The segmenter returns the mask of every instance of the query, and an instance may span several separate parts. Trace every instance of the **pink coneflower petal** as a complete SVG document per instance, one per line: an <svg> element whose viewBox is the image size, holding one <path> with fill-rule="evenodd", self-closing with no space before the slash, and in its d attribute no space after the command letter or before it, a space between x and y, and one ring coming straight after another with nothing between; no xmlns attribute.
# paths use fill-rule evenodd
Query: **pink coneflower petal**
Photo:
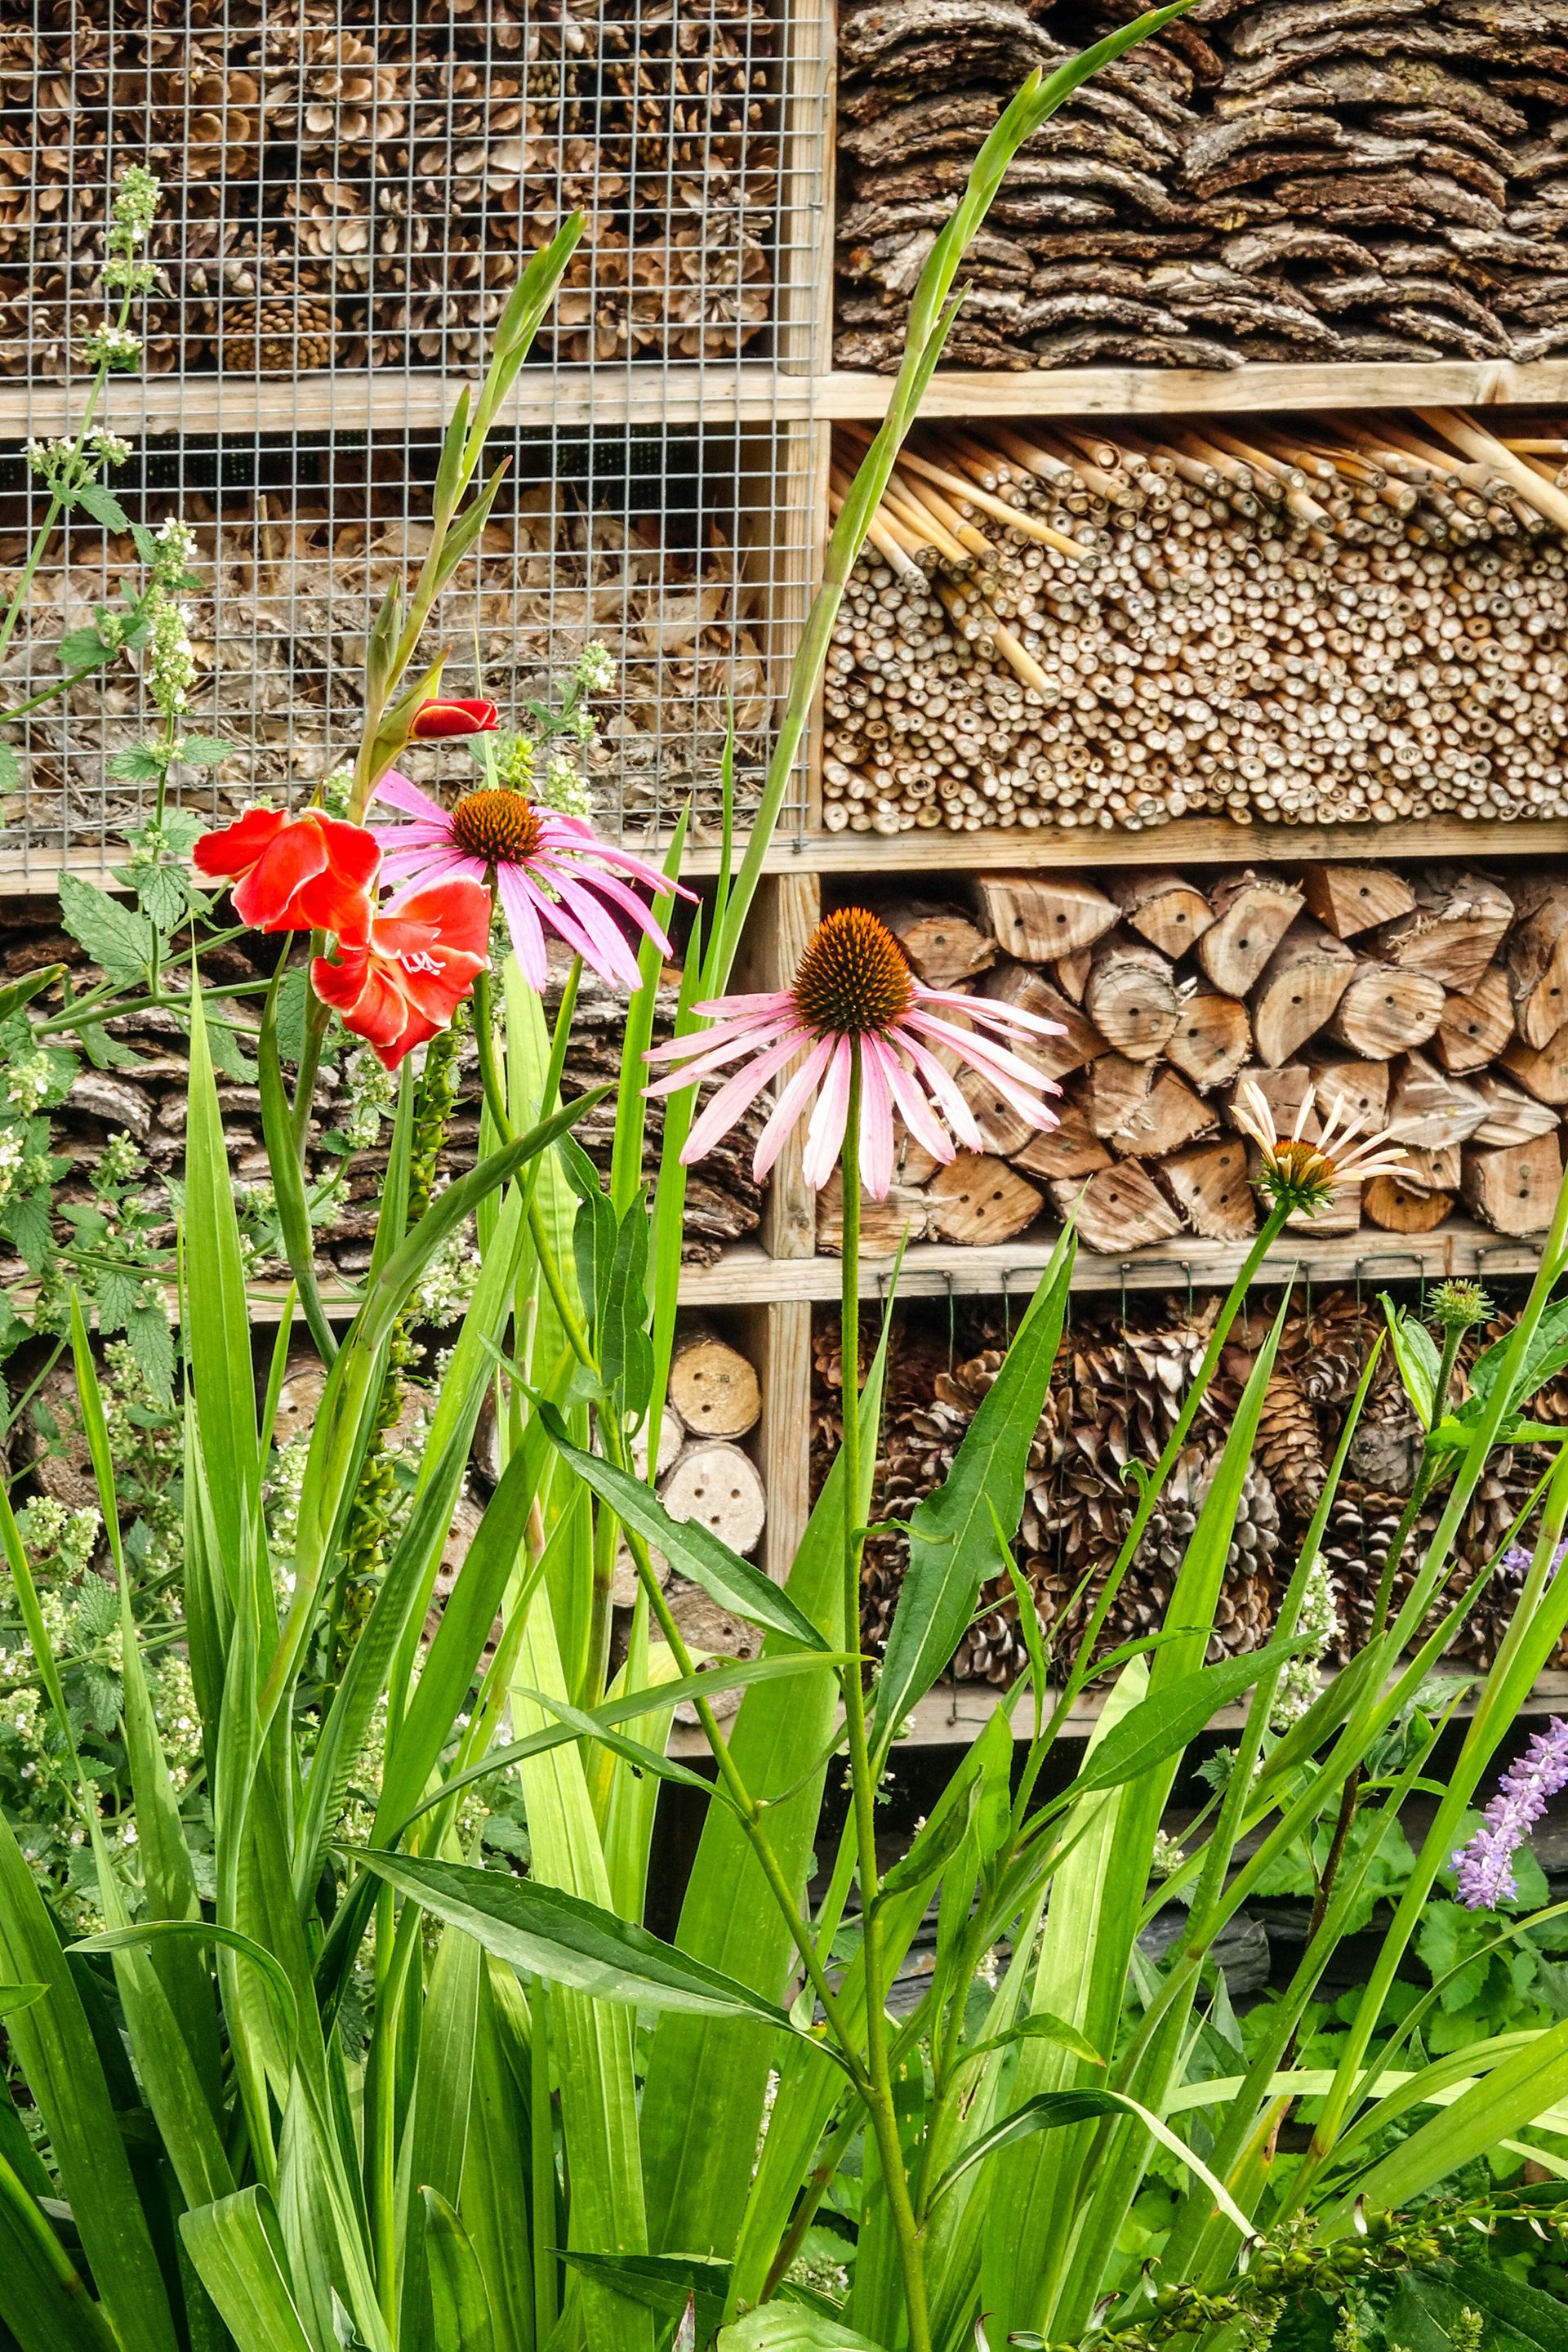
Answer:
<svg viewBox="0 0 1568 2352"><path fill-rule="evenodd" d="M1033 1126L1044 1131L1058 1124L1054 1115L1038 1099L1040 1088L1058 1094L1060 1089L1054 1081L1037 1078L1034 1089L1024 1087L1012 1074L983 1051L975 1050L966 1055L969 1066L984 1077L1001 1097Z"/></svg>
<svg viewBox="0 0 1568 2352"><path fill-rule="evenodd" d="M688 1032L646 1048L644 1060L654 1061L699 1054L731 1038L755 1037L761 1039L771 1034L780 1020L790 1020L794 1017L787 1003L774 1014L748 1014L732 1021L715 1023L700 1030Z"/></svg>
<svg viewBox="0 0 1568 2352"><path fill-rule="evenodd" d="M692 1009L700 1016L730 1019L752 1013L795 1009L795 994L791 990L742 993L697 1003Z"/></svg>
<svg viewBox="0 0 1568 2352"><path fill-rule="evenodd" d="M894 1160L894 1136L891 1093L883 1060L884 1049L879 1040L867 1036L861 1046L861 1175L866 1190L873 1200L884 1201L891 1186Z"/></svg>
<svg viewBox="0 0 1568 2352"><path fill-rule="evenodd" d="M388 847L407 846L421 845L435 847L452 846L452 831L449 822L419 819L384 824L371 824L366 828L378 842Z"/></svg>
<svg viewBox="0 0 1568 2352"><path fill-rule="evenodd" d="M554 869L548 877L550 887L558 895L553 915L558 921L563 908L570 909L584 934L596 943L599 968L613 972L634 990L641 982L636 953L595 890Z"/></svg>
<svg viewBox="0 0 1568 2352"><path fill-rule="evenodd" d="M749 1030L693 1058L677 1070L644 1088L649 1096L675 1092L709 1076L746 1051L768 1049L786 1034L795 1045L806 1042L809 1034L798 1025L791 1026L780 1021L769 1024L764 1030ZM679 1042L689 1047L693 1041L689 1036Z"/></svg>
<svg viewBox="0 0 1568 2352"><path fill-rule="evenodd" d="M687 1165L701 1158L751 1105L778 1070L782 1069L796 1050L794 1039L786 1039L769 1048L726 1082L694 1123L680 1158Z"/></svg>
<svg viewBox="0 0 1568 2352"><path fill-rule="evenodd" d="M548 968L545 938L536 908L518 868L503 866L497 868L497 884L514 952L528 986L542 994L545 986Z"/></svg>
<svg viewBox="0 0 1568 2352"><path fill-rule="evenodd" d="M888 1045L883 1050L889 1087L896 1106L914 1139L941 1164L949 1164L955 1156L955 1146L938 1120L915 1076L905 1067L895 1046Z"/></svg>
<svg viewBox="0 0 1568 2352"><path fill-rule="evenodd" d="M558 888L563 881L595 891L619 907L657 946L666 959L673 953L670 941L652 913L649 904L622 881L608 874L559 866L554 860L539 859L532 862L532 870Z"/></svg>
<svg viewBox="0 0 1568 2352"><path fill-rule="evenodd" d="M952 1076L931 1053L900 1024L898 1041L926 1084L927 1088L943 1112L958 1140L968 1150L983 1151L984 1141L971 1108Z"/></svg>
<svg viewBox="0 0 1568 2352"><path fill-rule="evenodd" d="M613 983L619 976L615 969L605 970L604 961L595 943L563 902L545 897L521 866L498 868L498 873L510 871L515 890L531 910L543 933L552 930L600 977Z"/></svg>
<svg viewBox="0 0 1568 2352"><path fill-rule="evenodd" d="M785 1085L759 1137L752 1162L753 1178L761 1183L767 1176L831 1059L837 1041L830 1037L816 1041L799 1069Z"/></svg>
<svg viewBox="0 0 1568 2352"><path fill-rule="evenodd" d="M917 1003L946 1006L964 1012L972 1017L1021 1028L1032 1034L1043 1035L1066 1035L1063 1024L997 999L949 991L932 990L917 983L914 991Z"/></svg>
<svg viewBox="0 0 1568 2352"><path fill-rule="evenodd" d="M386 803L404 811L407 814L433 822L449 829L449 815L438 802L397 771L389 771L380 781L373 796L374 800Z"/></svg>
<svg viewBox="0 0 1568 2352"><path fill-rule="evenodd" d="M904 1016L899 1026L902 1032L914 1030L954 1050L964 1059L973 1060L983 1054L991 1067L1005 1071L1029 1087L1039 1087L1044 1082L1040 1073L1029 1063L1005 1046L991 1039L979 1037L935 1016L925 1013L918 1006Z"/></svg>
<svg viewBox="0 0 1568 2352"><path fill-rule="evenodd" d="M483 861L446 846L413 846L395 850L384 858L382 871L384 877L420 877L433 880L455 877L471 878L484 884L488 870Z"/></svg>
<svg viewBox="0 0 1568 2352"><path fill-rule="evenodd" d="M672 894L694 902L696 894L685 886L673 881L647 861L615 845L599 840L589 833L593 856L604 866L612 866L639 882L657 897ZM573 840L557 845L563 850L577 851L584 845Z"/></svg>
<svg viewBox="0 0 1568 2352"><path fill-rule="evenodd" d="M847 1126L850 1079L851 1045L847 1036L836 1040L833 1057L810 1123L802 1171L807 1182L820 1191L838 1160Z"/></svg>

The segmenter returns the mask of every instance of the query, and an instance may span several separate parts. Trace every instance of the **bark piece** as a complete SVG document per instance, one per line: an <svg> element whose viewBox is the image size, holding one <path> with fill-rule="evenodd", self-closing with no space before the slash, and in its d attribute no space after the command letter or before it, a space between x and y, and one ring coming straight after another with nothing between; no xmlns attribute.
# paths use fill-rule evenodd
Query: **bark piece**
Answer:
<svg viewBox="0 0 1568 2352"><path fill-rule="evenodd" d="M1341 940L1349 940L1377 924L1390 921L1414 909L1415 896L1404 877L1384 866L1344 866L1327 860L1308 868L1302 885L1308 908L1321 924Z"/></svg>
<svg viewBox="0 0 1568 2352"><path fill-rule="evenodd" d="M1555 883L1531 893L1535 902L1509 935L1506 952L1516 1029L1526 1045L1537 1050L1549 1045L1568 1021L1568 884Z"/></svg>
<svg viewBox="0 0 1568 2352"><path fill-rule="evenodd" d="M1303 892L1278 877L1256 875L1249 868L1238 877L1226 877L1209 895L1215 920L1198 943L1198 963L1206 977L1224 992L1238 998L1247 995L1302 907Z"/></svg>
<svg viewBox="0 0 1568 2352"><path fill-rule="evenodd" d="M1168 961L1154 950L1140 942L1118 939L1104 940L1096 950L1091 972L1085 991L1084 1008L1110 1049L1131 1059L1148 1060L1160 1052L1176 1025L1180 1003Z"/></svg>
<svg viewBox="0 0 1568 2352"><path fill-rule="evenodd" d="M1334 1013L1356 971L1354 953L1312 919L1302 917L1293 923L1269 959L1249 999L1254 1045L1260 1060L1278 1067L1321 1029Z"/></svg>
<svg viewBox="0 0 1568 2352"><path fill-rule="evenodd" d="M1212 926L1216 918L1207 899L1193 882L1178 873L1162 870L1121 872L1110 879L1110 889L1120 908L1122 919L1155 948L1173 960L1179 958Z"/></svg>
<svg viewBox="0 0 1568 2352"><path fill-rule="evenodd" d="M762 1401L758 1375L747 1358L715 1333L698 1329L677 1340L668 1377L668 1401L688 1431L704 1438L732 1440L748 1433L761 1417Z"/></svg>
<svg viewBox="0 0 1568 2352"><path fill-rule="evenodd" d="M883 918L919 978L930 986L944 989L989 968L996 957L996 942L959 908L921 900L898 900L882 908Z"/></svg>
<svg viewBox="0 0 1568 2352"><path fill-rule="evenodd" d="M1036 962L1052 961L1092 946L1115 924L1119 912L1113 900L1093 885L1071 876L980 875L975 880L994 935L1003 950L1022 960Z"/></svg>
<svg viewBox="0 0 1568 2352"><path fill-rule="evenodd" d="M1251 1052L1251 1031L1245 1002L1222 992L1205 982L1195 982L1180 994L1177 1022L1164 1046L1165 1057L1195 1085L1205 1088L1226 1083L1246 1063Z"/></svg>
<svg viewBox="0 0 1568 2352"><path fill-rule="evenodd" d="M1164 1159L1154 1171L1193 1232L1205 1238L1224 1241L1248 1240L1258 1229L1258 1202L1248 1178L1247 1148L1240 1138L1234 1137L1194 1145Z"/></svg>
<svg viewBox="0 0 1568 2352"><path fill-rule="evenodd" d="M930 1230L935 1237L978 1246L996 1245L1014 1238L1035 1221L1044 1204L1042 1192L1001 1158L961 1152L949 1166L938 1171L926 1192Z"/></svg>
<svg viewBox="0 0 1568 2352"><path fill-rule="evenodd" d="M1378 954L1401 967L1433 971L1450 992L1464 992L1477 986L1512 921L1513 902L1498 884L1474 873L1417 876L1414 887L1416 904L1411 911L1379 929L1374 938Z"/></svg>
<svg viewBox="0 0 1568 2352"><path fill-rule="evenodd" d="M1130 1160L1100 1172L1080 1186L1076 1181L1050 1182L1048 1189L1053 1205L1065 1219L1077 1205L1077 1229L1085 1245L1097 1253L1119 1256L1143 1246L1171 1239L1182 1230L1180 1217L1159 1191L1142 1163Z"/></svg>
<svg viewBox="0 0 1568 2352"><path fill-rule="evenodd" d="M1436 1034L1435 1051L1445 1067L1456 1076L1485 1067L1502 1053L1514 1031L1511 1000L1507 975L1500 964L1492 964L1470 990L1447 995L1442 1017Z"/></svg>
<svg viewBox="0 0 1568 2352"><path fill-rule="evenodd" d="M1047 1133L1037 1133L1014 1158L1014 1165L1030 1176L1060 1179L1087 1176L1111 1165L1111 1154L1093 1133L1083 1108L1075 1102L1062 1104L1058 1126Z"/></svg>
<svg viewBox="0 0 1568 2352"><path fill-rule="evenodd" d="M1489 1226L1502 1234L1523 1236L1549 1226L1563 1173L1559 1136L1542 1135L1528 1143L1495 1149L1470 1147L1465 1150L1461 1190L1467 1205Z"/></svg>
<svg viewBox="0 0 1568 2352"><path fill-rule="evenodd" d="M1363 1208L1367 1219L1381 1229L1403 1234L1423 1234L1437 1229L1451 1213L1455 1203L1451 1193L1407 1188L1397 1177L1384 1175L1372 1178L1363 1189Z"/></svg>
<svg viewBox="0 0 1568 2352"><path fill-rule="evenodd" d="M1425 1045L1439 1029L1447 1000L1442 981L1436 973L1369 961L1359 963L1327 1026L1327 1034L1356 1053L1370 1058L1384 1057Z"/></svg>
<svg viewBox="0 0 1568 2352"><path fill-rule="evenodd" d="M1387 1108L1387 1129L1396 1141L1430 1150L1449 1147L1468 1140L1487 1118L1487 1103L1475 1087L1441 1071L1429 1058L1417 1052L1405 1055L1395 1068Z"/></svg>

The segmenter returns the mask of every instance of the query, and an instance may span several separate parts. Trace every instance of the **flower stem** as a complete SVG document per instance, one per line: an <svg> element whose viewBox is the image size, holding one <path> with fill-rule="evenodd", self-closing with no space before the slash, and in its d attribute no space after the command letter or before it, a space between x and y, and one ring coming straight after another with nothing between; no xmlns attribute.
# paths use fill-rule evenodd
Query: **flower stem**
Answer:
<svg viewBox="0 0 1568 2352"><path fill-rule="evenodd" d="M861 1517L860 1384L858 1360L859 1147L862 1077L860 1041L851 1038L847 1122L842 1150L842 1272L841 1293L843 1559L843 1645L851 1661L841 1671L861 1900L866 2002L867 2102L878 2144L905 2288L910 2352L930 2352L931 2340L921 2243L905 2171L889 2061L875 1837L876 1780L869 1756L859 1650Z"/></svg>

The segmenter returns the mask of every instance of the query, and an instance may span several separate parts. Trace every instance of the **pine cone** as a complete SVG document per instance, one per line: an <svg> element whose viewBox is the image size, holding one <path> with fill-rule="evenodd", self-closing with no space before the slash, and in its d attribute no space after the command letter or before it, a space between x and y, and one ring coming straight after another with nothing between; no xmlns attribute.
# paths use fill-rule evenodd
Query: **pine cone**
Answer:
<svg viewBox="0 0 1568 2352"><path fill-rule="evenodd" d="M1257 1457L1284 1507L1295 1517L1309 1520L1321 1497L1327 1476L1327 1465L1317 1419L1299 1375L1277 1365L1269 1380L1261 1406L1256 1446Z"/></svg>
<svg viewBox="0 0 1568 2352"><path fill-rule="evenodd" d="M330 367L335 352L336 331L332 313L320 303L268 300L230 305L225 311L218 349L221 365L226 372L267 374L295 374Z"/></svg>

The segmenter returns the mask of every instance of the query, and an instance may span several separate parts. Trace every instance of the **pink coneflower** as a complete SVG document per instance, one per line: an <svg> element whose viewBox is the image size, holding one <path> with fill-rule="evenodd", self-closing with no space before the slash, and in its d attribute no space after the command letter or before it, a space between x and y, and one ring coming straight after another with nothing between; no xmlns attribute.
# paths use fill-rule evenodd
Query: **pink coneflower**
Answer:
<svg viewBox="0 0 1568 2352"><path fill-rule="evenodd" d="M425 883L451 876L494 883L519 961L529 985L542 993L546 981L546 927L557 933L600 977L635 989L639 978L635 951L610 910L617 908L668 956L671 947L647 902L618 876L624 873L657 895L670 887L658 870L634 855L598 839L586 821L539 806L510 789L484 788L461 796L450 811L396 771L383 777L374 796L404 813L408 821L369 827L384 854L381 877L387 882Z"/></svg>
<svg viewBox="0 0 1568 2352"><path fill-rule="evenodd" d="M718 999L695 1007L715 1025L651 1049L647 1058L678 1060L683 1066L647 1089L664 1094L700 1080L747 1054L755 1056L728 1079L697 1119L681 1157L689 1163L705 1154L803 1047L806 1057L781 1093L757 1143L752 1170L761 1181L816 1095L803 1168L808 1182L820 1190L837 1163L848 1118L852 1047L858 1042L861 1066L860 1165L864 1187L874 1199L885 1199L893 1177L895 1110L936 1160L951 1162L959 1145L978 1152L984 1148L974 1117L942 1054L969 1064L1030 1125L1044 1131L1058 1123L1039 1097L1060 1088L989 1032L1061 1035L1059 1025L999 1001L929 989L917 981L892 934L876 916L852 907L826 916L805 949L792 990ZM938 1008L953 1008L975 1026L960 1027Z"/></svg>

